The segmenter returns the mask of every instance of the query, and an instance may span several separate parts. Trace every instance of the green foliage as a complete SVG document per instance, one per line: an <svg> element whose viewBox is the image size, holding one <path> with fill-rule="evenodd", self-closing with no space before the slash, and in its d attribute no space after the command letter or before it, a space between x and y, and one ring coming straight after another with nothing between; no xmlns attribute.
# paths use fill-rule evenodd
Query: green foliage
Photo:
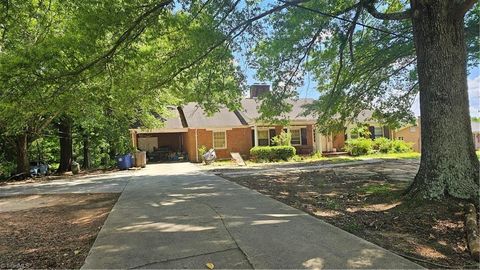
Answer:
<svg viewBox="0 0 480 270"><path fill-rule="evenodd" d="M360 124L351 129L351 133L357 134L361 137L368 138L371 136L371 131L370 133L369 126L367 125Z"/></svg>
<svg viewBox="0 0 480 270"><path fill-rule="evenodd" d="M303 84L307 76L315 81L320 98L311 105L307 106L310 111L318 115L321 132L326 133L338 130L354 120L362 110L372 110L377 118L382 119L382 124L393 128L398 127L400 123L410 123L414 120L411 105L418 92L416 65L416 54L413 42L412 20L383 20L374 18L366 8L359 9L357 5L363 1L335 1L320 0L302 2L300 6L276 13L268 17L268 21L264 24L267 29L263 38L259 38L254 49L255 63L259 66L258 79L273 82L272 93L273 102L266 103L263 109L270 114L280 114L291 109L278 101L297 95L296 89ZM479 39L478 31L480 6L475 4L465 17L465 25L468 53L469 66L478 65ZM410 9L408 1L396 1L376 1L377 8L386 13ZM325 13L337 15L348 20L361 22L378 29L388 29L389 33L383 32L367 27L360 27L324 15Z"/></svg>
<svg viewBox="0 0 480 270"><path fill-rule="evenodd" d="M207 147L204 145L200 145L202 146L198 148L198 153L200 157L202 157L203 160L203 156L207 151Z"/></svg>
<svg viewBox="0 0 480 270"><path fill-rule="evenodd" d="M391 141L391 148L389 152L390 153L405 153L412 152L412 143L408 143L402 140L395 140L395 139Z"/></svg>
<svg viewBox="0 0 480 270"><path fill-rule="evenodd" d="M373 149L378 151L382 153L405 153L412 152L412 144L404 141L402 140L397 140L395 139L391 140L387 138L381 137L380 138L376 138L373 142Z"/></svg>
<svg viewBox="0 0 480 270"><path fill-rule="evenodd" d="M292 146L257 146L250 149L251 158L257 161L265 161L288 160L293 157L294 157L296 153L296 149Z"/></svg>
<svg viewBox="0 0 480 270"><path fill-rule="evenodd" d="M0 136L13 137L17 134L29 134L29 155L31 159L43 159L50 163L57 163L59 158L57 129L56 125L61 117L69 117L73 122L73 142L75 159L82 163L82 142L85 135L89 138L92 167L113 164L115 155L131 152L131 145L128 130L133 127L159 128L171 112L169 107L197 101L209 114L224 105L231 109L238 108L243 86L243 76L233 60L232 44L225 44L226 36L219 25L227 28L242 18L242 14L227 20L222 19L231 11L229 3L222 5L205 5L200 1L104 0L67 1L53 0L49 1L8 1L0 4ZM165 7L152 10L158 3L168 3ZM14 155L9 155L8 162L14 161Z"/></svg>
<svg viewBox="0 0 480 270"><path fill-rule="evenodd" d="M279 135L275 136L271 139L273 144L273 145L280 146L291 146L291 133L282 131Z"/></svg>
<svg viewBox="0 0 480 270"><path fill-rule="evenodd" d="M383 137L379 137L381 138L375 138L375 140L373 142L373 149L378 151L382 153L389 153L392 146L392 142L390 139Z"/></svg>
<svg viewBox="0 0 480 270"><path fill-rule="evenodd" d="M0 180L5 179L11 176L12 172L14 172L15 168L15 163L13 162L8 161L4 160L1 160L0 163Z"/></svg>
<svg viewBox="0 0 480 270"><path fill-rule="evenodd" d="M351 139L346 141L345 144L345 150L350 154L353 156L365 155L371 153L373 149L373 142L371 139L365 138L358 138L356 139Z"/></svg>

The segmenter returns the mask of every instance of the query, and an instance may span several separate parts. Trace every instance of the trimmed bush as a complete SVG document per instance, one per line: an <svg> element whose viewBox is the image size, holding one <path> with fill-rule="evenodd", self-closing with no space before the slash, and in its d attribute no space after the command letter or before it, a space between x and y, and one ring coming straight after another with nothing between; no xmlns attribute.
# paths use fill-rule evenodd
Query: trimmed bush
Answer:
<svg viewBox="0 0 480 270"><path fill-rule="evenodd" d="M394 140L396 139L391 140L386 138L381 137L383 138L378 138L374 140L373 145L374 145L374 149L377 150L382 153L404 153L411 152L412 150L412 144L404 141L402 140Z"/></svg>
<svg viewBox="0 0 480 270"><path fill-rule="evenodd" d="M389 153L390 150L392 145L392 141L390 139L383 137L378 137L380 138L376 138L373 142L373 149L378 151L382 153Z"/></svg>
<svg viewBox="0 0 480 270"><path fill-rule="evenodd" d="M296 153L296 149L291 146L257 146L250 149L250 154L253 159L259 161L268 161L283 160L287 160L293 157Z"/></svg>
<svg viewBox="0 0 480 270"><path fill-rule="evenodd" d="M406 153L411 152L413 151L412 146L414 144L406 142L402 140L397 140L393 139L395 140L391 140L391 148L389 153Z"/></svg>
<svg viewBox="0 0 480 270"><path fill-rule="evenodd" d="M346 141L345 144L345 149L350 155L354 156L365 155L371 153L373 149L373 142L371 139L363 138L358 138L356 139L351 139Z"/></svg>

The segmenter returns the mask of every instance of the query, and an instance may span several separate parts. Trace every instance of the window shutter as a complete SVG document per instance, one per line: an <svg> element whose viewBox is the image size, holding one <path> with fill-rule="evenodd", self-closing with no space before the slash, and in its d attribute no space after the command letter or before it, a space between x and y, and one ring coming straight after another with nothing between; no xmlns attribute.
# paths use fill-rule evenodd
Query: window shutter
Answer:
<svg viewBox="0 0 480 270"><path fill-rule="evenodd" d="M388 138L389 140L390 138L390 132L389 128L385 126L384 129L384 137Z"/></svg>
<svg viewBox="0 0 480 270"><path fill-rule="evenodd" d="M271 139L276 136L276 130L274 129L269 129L269 136L270 140L269 145L272 146L273 144Z"/></svg>
<svg viewBox="0 0 480 270"><path fill-rule="evenodd" d="M252 147L256 146L255 145L255 130L251 130L251 137Z"/></svg>
<svg viewBox="0 0 480 270"><path fill-rule="evenodd" d="M371 135L370 136L371 139L375 139L375 130L374 126L369 126L369 131Z"/></svg>
<svg viewBox="0 0 480 270"><path fill-rule="evenodd" d="M301 128L301 135L302 145L306 145L308 144L307 141L307 129L305 128Z"/></svg>

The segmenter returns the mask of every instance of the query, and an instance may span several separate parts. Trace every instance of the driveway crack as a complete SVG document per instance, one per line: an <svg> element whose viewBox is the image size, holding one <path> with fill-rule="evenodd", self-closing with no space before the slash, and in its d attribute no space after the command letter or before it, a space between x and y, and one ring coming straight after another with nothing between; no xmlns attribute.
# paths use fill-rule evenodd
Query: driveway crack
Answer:
<svg viewBox="0 0 480 270"><path fill-rule="evenodd" d="M200 203L206 206L216 213L216 214L220 219L223 225L229 236L235 244L238 249L243 255L251 268L251 269L255 269L252 262L250 260L248 256L245 252L240 246L237 241L234 237L226 224L225 219L224 221L223 215L219 212L213 207L207 203L198 201Z"/></svg>
<svg viewBox="0 0 480 270"><path fill-rule="evenodd" d="M163 260L151 262L128 268L131 269L137 269L152 265L160 263L170 262L175 261L192 258L200 256L209 255L224 252L232 250L236 250L238 248L229 248L227 249L210 252L198 254L182 257L170 259Z"/></svg>

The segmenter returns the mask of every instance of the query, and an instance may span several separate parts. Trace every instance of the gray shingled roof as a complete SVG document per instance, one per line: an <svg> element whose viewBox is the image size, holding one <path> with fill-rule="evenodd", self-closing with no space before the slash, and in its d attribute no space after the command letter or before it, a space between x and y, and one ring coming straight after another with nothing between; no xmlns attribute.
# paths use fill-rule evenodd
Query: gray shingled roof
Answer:
<svg viewBox="0 0 480 270"><path fill-rule="evenodd" d="M182 124L181 119L179 112L176 107L172 107L174 106L168 108L170 113L169 117L164 121L165 125L164 128L172 129L179 128L184 128Z"/></svg>
<svg viewBox="0 0 480 270"><path fill-rule="evenodd" d="M300 99L296 100L290 99L288 102L293 105L291 112L290 112L285 115L287 119L298 121L316 121L316 118L312 115L303 116L304 109L303 106L307 104L311 104L313 101L313 99L306 99ZM249 124L253 124L255 121L260 115L258 110L261 103L260 100L253 98L245 98L241 100L242 108L244 108L239 111L244 118Z"/></svg>
<svg viewBox="0 0 480 270"><path fill-rule="evenodd" d="M220 111L211 116L207 116L202 108L201 108L195 103L189 103L183 107L183 111L185 116L188 127L195 128L213 128L230 127L234 127L243 126L244 124L234 112L230 111L226 108L221 108Z"/></svg>

